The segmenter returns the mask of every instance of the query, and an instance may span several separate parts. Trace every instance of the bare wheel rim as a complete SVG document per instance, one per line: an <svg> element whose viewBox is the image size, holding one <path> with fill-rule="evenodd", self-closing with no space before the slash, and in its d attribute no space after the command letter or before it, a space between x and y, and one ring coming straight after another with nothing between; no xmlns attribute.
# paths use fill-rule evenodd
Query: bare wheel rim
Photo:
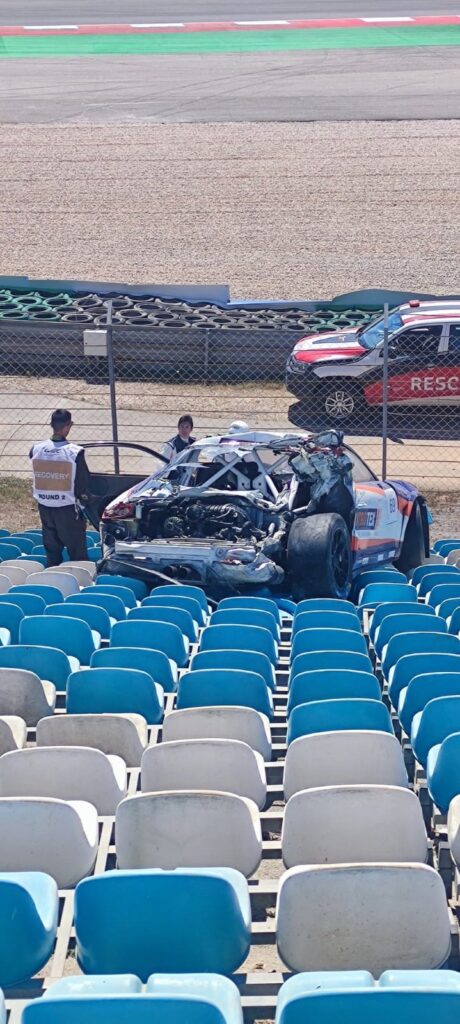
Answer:
<svg viewBox="0 0 460 1024"><path fill-rule="evenodd" d="M351 392L338 389L329 393L325 399L324 404L325 410L328 415L337 417L350 415L354 412L355 406L355 400Z"/></svg>

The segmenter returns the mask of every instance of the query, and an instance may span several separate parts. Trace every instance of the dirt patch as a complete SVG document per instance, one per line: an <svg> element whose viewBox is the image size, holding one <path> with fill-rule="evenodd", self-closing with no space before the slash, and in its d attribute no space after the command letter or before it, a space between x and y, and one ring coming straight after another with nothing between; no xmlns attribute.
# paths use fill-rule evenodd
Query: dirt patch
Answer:
<svg viewBox="0 0 460 1024"><path fill-rule="evenodd" d="M371 285L454 294L458 289L458 210L456 186L460 154L460 122L454 121L220 124L48 125L0 125L0 171L2 183L2 273L56 279L103 280L173 284L229 283L234 297L322 298Z"/></svg>

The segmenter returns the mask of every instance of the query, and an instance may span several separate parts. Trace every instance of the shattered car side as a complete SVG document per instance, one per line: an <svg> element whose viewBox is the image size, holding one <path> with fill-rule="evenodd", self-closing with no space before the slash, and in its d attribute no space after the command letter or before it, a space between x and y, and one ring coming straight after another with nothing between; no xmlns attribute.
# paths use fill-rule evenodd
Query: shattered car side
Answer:
<svg viewBox="0 0 460 1024"><path fill-rule="evenodd" d="M421 561L427 544L426 506L422 497L412 485L381 482L353 451L345 446L340 432L330 431L316 436L259 432L203 439L181 453L174 461L109 503L102 514L103 571L139 576L152 586L170 580L199 584L215 594L246 592L262 586L299 598L308 595L347 596L353 573L364 566L389 562L402 557L407 527L418 507L409 560Z"/></svg>

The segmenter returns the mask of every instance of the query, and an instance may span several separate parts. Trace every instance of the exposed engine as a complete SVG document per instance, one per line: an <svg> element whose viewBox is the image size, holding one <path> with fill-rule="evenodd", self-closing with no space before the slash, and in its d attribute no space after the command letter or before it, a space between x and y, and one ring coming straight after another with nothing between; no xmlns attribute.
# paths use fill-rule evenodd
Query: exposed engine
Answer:
<svg viewBox="0 0 460 1024"><path fill-rule="evenodd" d="M235 542L245 539L260 540L265 536L266 528L261 530L262 522L257 526L257 519L262 520L259 512L253 507L226 501L221 503L198 501L178 502L163 510L156 507L146 509L143 528L149 537L182 538L213 538Z"/></svg>

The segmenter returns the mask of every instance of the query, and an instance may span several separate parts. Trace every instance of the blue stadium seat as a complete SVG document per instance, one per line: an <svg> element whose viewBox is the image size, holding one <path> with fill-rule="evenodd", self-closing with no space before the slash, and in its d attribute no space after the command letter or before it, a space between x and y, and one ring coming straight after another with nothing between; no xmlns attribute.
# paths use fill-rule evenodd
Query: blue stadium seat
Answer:
<svg viewBox="0 0 460 1024"><path fill-rule="evenodd" d="M389 694L393 707L398 708L403 697L403 691L407 688L414 677L430 672L434 673L441 672L455 672L460 671L460 661L459 657L460 651L455 650L450 652L424 652L407 654L400 658L392 671L392 677L389 686Z"/></svg>
<svg viewBox="0 0 460 1024"><path fill-rule="evenodd" d="M433 548L433 552L440 554L446 558L450 551L455 549L460 546L460 540L456 538L446 538L438 540L434 543Z"/></svg>
<svg viewBox="0 0 460 1024"><path fill-rule="evenodd" d="M131 589L134 594L136 599L140 601L147 596L148 589L145 583L138 579L127 576L106 574L103 573L96 578L96 585L111 585L113 584Z"/></svg>
<svg viewBox="0 0 460 1024"><path fill-rule="evenodd" d="M191 663L190 670L195 671L199 669L234 669L255 672L263 677L266 684L272 691L276 691L276 677L273 664L265 654L256 651L236 649L232 650L213 650L201 651L194 655Z"/></svg>
<svg viewBox="0 0 460 1024"><path fill-rule="evenodd" d="M22 593L40 596L46 605L63 602L63 596L60 590L56 587L44 584L37 584L23 584L12 586L9 590L9 594Z"/></svg>
<svg viewBox="0 0 460 1024"><path fill-rule="evenodd" d="M296 656L291 665L290 678L290 686L298 673L309 671L314 671L318 669L330 669L368 672L372 673L372 664L368 654L352 651L329 650L307 652Z"/></svg>
<svg viewBox="0 0 460 1024"><path fill-rule="evenodd" d="M72 669L68 656L61 650L47 646L37 645L13 645L0 649L0 668L22 669L33 672L41 679L51 682L55 685L57 690L64 691L66 687L67 679Z"/></svg>
<svg viewBox="0 0 460 1024"><path fill-rule="evenodd" d="M205 628L202 633L200 643L200 650L222 649L244 649L258 651L267 655L272 664L276 665L278 653L276 644L271 633L267 630L258 626L240 625L237 630L234 625L213 625Z"/></svg>
<svg viewBox="0 0 460 1024"><path fill-rule="evenodd" d="M372 569L362 569L353 580L352 585L352 595L355 600L358 600L360 593L364 590L366 586L376 583L407 583L407 577L392 566Z"/></svg>
<svg viewBox="0 0 460 1024"><path fill-rule="evenodd" d="M14 605L20 608L26 616L43 614L46 607L45 601L37 594L28 594L15 592L13 595L10 591L5 594L0 594L0 604L5 604Z"/></svg>
<svg viewBox="0 0 460 1024"><path fill-rule="evenodd" d="M167 595L154 595L145 598L142 602L142 607L176 607L188 611L192 618L197 622L199 626L204 626L207 620L207 615L198 600L189 596Z"/></svg>
<svg viewBox="0 0 460 1024"><path fill-rule="evenodd" d="M452 614L448 623L448 633L458 636L460 633L460 605Z"/></svg>
<svg viewBox="0 0 460 1024"><path fill-rule="evenodd" d="M455 610L460 607L460 595L457 597L452 597L447 599L442 602L438 608L437 612L440 616L444 618L449 622L452 615ZM431 608L431 605L425 607ZM434 609L431 610L434 612Z"/></svg>
<svg viewBox="0 0 460 1024"><path fill-rule="evenodd" d="M57 932L58 910L58 891L55 881L49 876L40 872L8 872L0 874L0 986L9 987L28 980L45 965L52 952Z"/></svg>
<svg viewBox="0 0 460 1024"><path fill-rule="evenodd" d="M99 584L97 590L106 595L118 597L123 603L125 609L135 608L137 603L134 592L128 587L122 587L115 584ZM92 586L84 587L80 592L82 595L87 593L94 594L95 588L93 584Z"/></svg>
<svg viewBox="0 0 460 1024"><path fill-rule="evenodd" d="M96 544L100 544L100 535L98 531L94 529L86 529L86 535L87 541L91 540Z"/></svg>
<svg viewBox="0 0 460 1024"><path fill-rule="evenodd" d="M92 587L93 593L87 591L72 595L66 598L64 603L91 605L104 609L112 622L126 620L126 608L121 599L116 596L104 593L100 593L101 588L96 588Z"/></svg>
<svg viewBox="0 0 460 1024"><path fill-rule="evenodd" d="M196 623L189 612L178 607L168 606L147 606L143 606L130 610L128 617L129 621L141 620L153 623L171 623L177 626L183 635L192 643L196 642L198 637L198 627Z"/></svg>
<svg viewBox="0 0 460 1024"><path fill-rule="evenodd" d="M416 653L460 653L460 640L446 633L429 631L431 632L417 632L401 633L392 637L387 647L382 663L382 671L390 686L393 680L394 668L398 660L406 655ZM393 702L393 690L390 695Z"/></svg>
<svg viewBox="0 0 460 1024"><path fill-rule="evenodd" d="M281 617L280 610L275 601L269 598L254 596L236 596L223 598L219 603L218 608L219 611L232 608L238 610L245 608L269 612L275 619L278 625L281 626Z"/></svg>
<svg viewBox="0 0 460 1024"><path fill-rule="evenodd" d="M20 557L22 553L21 549L18 545L8 542L0 541L0 561L8 560Z"/></svg>
<svg viewBox="0 0 460 1024"><path fill-rule="evenodd" d="M109 616L104 608L93 605L88 605L81 602L73 603L72 597L80 595L73 595L60 604L48 606L45 611L45 615L56 615L67 618L79 619L87 623L91 630L97 632L100 638L109 640L111 629L111 624ZM100 644L96 644L97 649Z"/></svg>
<svg viewBox="0 0 460 1024"><path fill-rule="evenodd" d="M357 615L356 608L352 601L338 598L309 598L299 601L296 607L295 616L308 611L327 611L331 610L336 611L347 612L351 614Z"/></svg>
<svg viewBox="0 0 460 1024"><path fill-rule="evenodd" d="M169 659L163 652L147 648L135 647L110 647L96 651L91 658L90 667L101 668L131 668L145 672L167 692L172 692L176 689L178 676L176 664Z"/></svg>
<svg viewBox="0 0 460 1024"><path fill-rule="evenodd" d="M20 607L14 604L0 602L0 644L4 645L8 643L15 644L19 643L19 629L20 623L24 617L24 613Z"/></svg>
<svg viewBox="0 0 460 1024"><path fill-rule="evenodd" d="M150 1024L154 1020L156 1024L218 1024L243 1024L240 995L236 986L230 979L214 974L205 973L190 975L153 975L143 994L140 980L131 975L104 975L62 979L48 988L42 998L31 1001L23 1011L22 1024L80 1024L83 1018L86 1024L103 1024L109 1020L112 1024Z"/></svg>
<svg viewBox="0 0 460 1024"><path fill-rule="evenodd" d="M458 672L424 672L419 675L414 676L408 686L401 691L398 704L398 716L405 731L409 736L414 718L432 700L440 697L460 695L460 659L458 659Z"/></svg>
<svg viewBox="0 0 460 1024"><path fill-rule="evenodd" d="M19 548L21 553L24 554L30 555L34 546L35 546L35 541L23 535L19 534L12 534L10 540L6 542L9 543L10 542Z"/></svg>
<svg viewBox="0 0 460 1024"><path fill-rule="evenodd" d="M254 672L231 669L205 669L186 673L180 678L176 705L177 709L193 707L220 706L235 706L250 707L273 718L273 700L271 690L267 687L263 678Z"/></svg>
<svg viewBox="0 0 460 1024"><path fill-rule="evenodd" d="M453 598L460 599L460 580L459 583L452 582L451 576L449 579L449 583L440 584L436 584L428 595L427 600L430 605L437 610L446 600Z"/></svg>
<svg viewBox="0 0 460 1024"><path fill-rule="evenodd" d="M417 592L415 587L408 583L388 583L382 582L368 584L359 595L359 609L376 608L380 603L397 602L417 602Z"/></svg>
<svg viewBox="0 0 460 1024"><path fill-rule="evenodd" d="M433 801L442 813L446 813L452 798L460 793L460 732L450 734L441 744L431 747L427 760L427 784L429 793Z"/></svg>
<svg viewBox="0 0 460 1024"><path fill-rule="evenodd" d="M432 564L429 563L418 566L414 571L411 580L412 584L418 588L424 578L431 575L436 574L436 575L451 574L453 570L452 565L442 564Z"/></svg>
<svg viewBox="0 0 460 1024"><path fill-rule="evenodd" d="M208 601L206 595L202 588L189 585L177 584L167 584L158 586L151 590L150 596L189 596L199 601L202 608L206 615L209 613Z"/></svg>
<svg viewBox="0 0 460 1024"><path fill-rule="evenodd" d="M460 585L460 571L454 567L445 565L447 566L434 566L432 572L423 576L418 586L418 594L419 598L426 598L436 585L456 584Z"/></svg>
<svg viewBox="0 0 460 1024"><path fill-rule="evenodd" d="M47 567L47 559L46 555L38 554L24 555L23 553L20 557L21 566L26 569L28 568L28 563L40 563L43 567ZM30 570L31 573L36 571L35 564Z"/></svg>
<svg viewBox="0 0 460 1024"><path fill-rule="evenodd" d="M101 560L102 556L102 551L101 547L96 545L92 547L88 545L88 549L87 552L88 556L88 560L96 563Z"/></svg>
<svg viewBox="0 0 460 1024"><path fill-rule="evenodd" d="M294 707L300 704L327 699L337 699L362 697L368 699L381 700L381 690L377 678L369 672L356 671L352 670L319 669L298 674L294 678L289 690L288 705L288 716Z"/></svg>
<svg viewBox="0 0 460 1024"><path fill-rule="evenodd" d="M293 638L300 631L304 629L313 629L320 628L333 630L337 629L350 630L357 632L361 632L361 625L358 616L354 613L349 613L344 611L324 610L319 610L315 611L307 611L295 614L292 631Z"/></svg>
<svg viewBox="0 0 460 1024"><path fill-rule="evenodd" d="M139 670L126 668L97 668L93 667L72 673L68 678L66 707L68 714L88 714L121 713L139 714L150 724L157 724L163 720L163 692L161 686L153 682L151 676Z"/></svg>
<svg viewBox="0 0 460 1024"><path fill-rule="evenodd" d="M431 633L447 633L447 625L445 620L435 615L415 613L413 616L410 612L404 615L398 614L385 617L378 630L375 640L374 647L377 655L380 659L384 655L386 647L392 638L403 632L408 633L428 632ZM424 606L414 605L417 608Z"/></svg>
<svg viewBox="0 0 460 1024"><path fill-rule="evenodd" d="M353 651L357 653L366 654L367 650L366 640L362 634L351 630L336 629L332 632L328 629L316 628L302 630L296 634L293 640L291 652L291 663L300 654L315 651L331 650L342 651Z"/></svg>
<svg viewBox="0 0 460 1024"><path fill-rule="evenodd" d="M63 619L59 616L48 615L27 617L22 620L19 633L20 643L34 645L44 644L61 650L71 659L78 659L79 665L89 665L91 656L97 647L90 627L83 620L68 618Z"/></svg>
<svg viewBox="0 0 460 1024"><path fill-rule="evenodd" d="M31 556L34 560L38 556L46 556L46 549L42 543L38 543L32 548ZM62 557L62 561L68 561L69 557L66 549L64 549Z"/></svg>
<svg viewBox="0 0 460 1024"><path fill-rule="evenodd" d="M11 532L7 529L5 528L1 528L0 531L0 537L1 539L11 536Z"/></svg>
<svg viewBox="0 0 460 1024"><path fill-rule="evenodd" d="M233 869L215 868L196 869L111 871L79 882L75 894L75 922L77 959L84 973L89 974L130 972L138 976L145 982L151 973L202 972L233 973L245 960L250 948L251 914L247 882L241 874Z"/></svg>
<svg viewBox="0 0 460 1024"><path fill-rule="evenodd" d="M434 970L404 971L386 971L377 984L369 973L364 971L339 971L300 973L288 979L280 988L277 1001L276 1024L342 1024L400 1024L404 1021L420 1024L430 1024L434 1021L454 1023L460 1011L460 986L454 971Z"/></svg>
<svg viewBox="0 0 460 1024"><path fill-rule="evenodd" d="M188 649L183 634L177 626L171 623L139 621L132 620L116 623L112 628L110 646L119 647L139 647L162 651L180 667L185 667L188 657Z"/></svg>
<svg viewBox="0 0 460 1024"><path fill-rule="evenodd" d="M318 733L351 730L382 731L393 734L393 728L389 711L382 701L371 699L349 698L351 699L327 699L301 704L293 708L288 720L287 739L288 744L298 737Z"/></svg>
<svg viewBox="0 0 460 1024"><path fill-rule="evenodd" d="M416 758L425 768L430 748L439 745L451 734L460 732L460 693L457 695L443 696L432 699L425 706L422 711L416 713L413 718L411 732L411 744Z"/></svg>
<svg viewBox="0 0 460 1024"><path fill-rule="evenodd" d="M372 643L374 643L380 627L383 622L388 616L395 615L404 616L408 613L407 602L388 602L379 604L372 616L369 629L369 635ZM409 614L412 615L416 614L431 615L435 614L434 609L430 606L425 604L411 603Z"/></svg>
<svg viewBox="0 0 460 1024"><path fill-rule="evenodd" d="M276 645L280 639L280 629L278 624L272 614L264 610L245 608L232 608L220 609L212 614L210 620L210 625L232 625L237 631L240 625L253 626L260 627L268 630L271 633Z"/></svg>

